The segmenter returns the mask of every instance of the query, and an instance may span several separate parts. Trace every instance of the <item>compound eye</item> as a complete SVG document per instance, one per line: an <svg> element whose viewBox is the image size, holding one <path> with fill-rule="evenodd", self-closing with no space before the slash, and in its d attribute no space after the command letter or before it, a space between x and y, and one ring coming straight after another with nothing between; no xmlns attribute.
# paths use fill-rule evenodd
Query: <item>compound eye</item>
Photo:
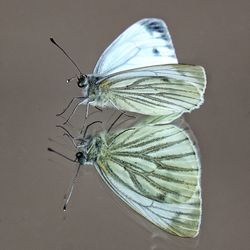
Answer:
<svg viewBox="0 0 250 250"><path fill-rule="evenodd" d="M85 86L84 82L79 80L77 84L79 88L83 88Z"/></svg>
<svg viewBox="0 0 250 250"><path fill-rule="evenodd" d="M81 159L83 157L83 153L82 152L78 152L77 151L76 156L77 159Z"/></svg>
<svg viewBox="0 0 250 250"><path fill-rule="evenodd" d="M77 84L79 88L84 88L87 84L87 77L85 75L81 75L79 79L78 77L78 81Z"/></svg>

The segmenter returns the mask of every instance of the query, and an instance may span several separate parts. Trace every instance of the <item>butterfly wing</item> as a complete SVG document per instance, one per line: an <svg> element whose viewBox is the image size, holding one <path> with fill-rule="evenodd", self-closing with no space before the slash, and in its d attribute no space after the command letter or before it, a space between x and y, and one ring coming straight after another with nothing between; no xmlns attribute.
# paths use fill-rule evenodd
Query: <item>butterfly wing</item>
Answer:
<svg viewBox="0 0 250 250"><path fill-rule="evenodd" d="M144 125L155 125L156 123L160 125L168 124L176 120L176 122L178 117L179 119L180 115L179 113L174 113L170 115L154 116L149 116L143 117L143 119L137 123L139 126Z"/></svg>
<svg viewBox="0 0 250 250"><path fill-rule="evenodd" d="M137 212L159 227L173 234L184 237L194 237L198 234L200 225L201 213L200 176L200 163L198 154L195 146L188 135L183 129L173 125L146 126L137 127L113 134L107 137L107 146L106 154L102 154L97 160L96 167L101 176L111 189L124 201Z"/></svg>
<svg viewBox="0 0 250 250"><path fill-rule="evenodd" d="M135 112L147 115L161 115L178 117L185 112L189 112L198 107L203 103L203 97L206 85L205 70L200 66L174 64L172 65L159 65L135 69L118 73L107 77L99 82L99 91L100 97L96 103L97 105L115 107L120 110Z"/></svg>
<svg viewBox="0 0 250 250"><path fill-rule="evenodd" d="M178 63L173 45L172 40L166 25L163 20L152 18L144 19L137 22L124 31L104 52L99 59L94 70L94 74L102 75L106 75L130 69L152 65L165 64L171 64Z"/></svg>

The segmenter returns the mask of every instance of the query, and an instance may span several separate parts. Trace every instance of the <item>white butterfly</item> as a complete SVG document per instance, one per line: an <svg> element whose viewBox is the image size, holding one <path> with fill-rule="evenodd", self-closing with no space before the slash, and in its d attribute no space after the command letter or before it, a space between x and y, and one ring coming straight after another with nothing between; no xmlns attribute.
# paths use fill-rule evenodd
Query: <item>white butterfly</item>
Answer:
<svg viewBox="0 0 250 250"><path fill-rule="evenodd" d="M92 74L82 74L80 70L70 58L80 72L77 83L80 88L82 88L83 96L72 99L69 105L77 98L80 102L79 104L90 104L99 107L114 107L119 110L135 112L147 115L165 115L171 117L177 117L184 113L199 107L203 102L203 96L206 84L205 71L201 66L185 65L179 65L177 60L174 47L166 25L163 20L152 18L140 20L131 26L120 35L104 52L98 61ZM52 42L62 50L68 56L64 50L51 39Z"/></svg>
<svg viewBox="0 0 250 250"><path fill-rule="evenodd" d="M195 237L199 232L201 217L200 163L198 151L194 142L187 132L187 129L173 124L164 123L167 121L163 115L162 117L152 117L148 118L138 123L132 127L113 132L103 131L93 136L86 134L88 127L98 121L88 125L83 136L76 138L71 137L73 143L77 151L75 160L72 162L78 162L78 167L66 200L64 207L65 210L71 196L76 178L77 178L81 165L89 164L94 166L102 178L115 194L123 200L129 206L148 220L162 229L170 233L183 237ZM48 149L51 151L61 155L52 149Z"/></svg>

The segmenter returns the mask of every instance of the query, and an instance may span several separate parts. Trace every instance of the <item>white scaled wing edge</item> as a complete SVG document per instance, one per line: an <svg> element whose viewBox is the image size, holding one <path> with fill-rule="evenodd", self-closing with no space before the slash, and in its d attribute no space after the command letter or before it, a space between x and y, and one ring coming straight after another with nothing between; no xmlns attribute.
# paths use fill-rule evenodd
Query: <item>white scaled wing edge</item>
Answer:
<svg viewBox="0 0 250 250"><path fill-rule="evenodd" d="M94 74L101 75L107 75L130 69L153 65L166 64L173 64L178 63L171 37L164 21L154 18L146 18L148 19L143 19L137 22L125 30L103 53L99 59L94 70Z"/></svg>

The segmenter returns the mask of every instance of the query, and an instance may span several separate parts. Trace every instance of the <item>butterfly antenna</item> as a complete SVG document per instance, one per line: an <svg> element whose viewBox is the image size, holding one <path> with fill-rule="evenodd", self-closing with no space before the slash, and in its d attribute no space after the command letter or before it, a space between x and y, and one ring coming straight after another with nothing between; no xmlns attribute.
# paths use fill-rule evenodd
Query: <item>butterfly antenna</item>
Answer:
<svg viewBox="0 0 250 250"><path fill-rule="evenodd" d="M81 71L77 65L73 60L63 48L57 44L53 38L50 38L50 41L63 52L66 57L71 61L78 71L79 71L80 75L83 75Z"/></svg>
<svg viewBox="0 0 250 250"><path fill-rule="evenodd" d="M47 150L56 154L70 161L71 162L76 162L76 159L74 159L74 160L66 156L59 152L58 152L51 148L47 148Z"/></svg>
<svg viewBox="0 0 250 250"><path fill-rule="evenodd" d="M79 174L79 169L80 171L81 164L79 164L75 175L70 186L70 188L68 194L66 195L65 202L63 208L64 211L66 211L68 204L72 195L73 191L77 178Z"/></svg>
<svg viewBox="0 0 250 250"><path fill-rule="evenodd" d="M91 126L96 123L102 123L102 121L95 121L91 123L86 126L86 128L84 132L83 139L85 137L90 126Z"/></svg>

